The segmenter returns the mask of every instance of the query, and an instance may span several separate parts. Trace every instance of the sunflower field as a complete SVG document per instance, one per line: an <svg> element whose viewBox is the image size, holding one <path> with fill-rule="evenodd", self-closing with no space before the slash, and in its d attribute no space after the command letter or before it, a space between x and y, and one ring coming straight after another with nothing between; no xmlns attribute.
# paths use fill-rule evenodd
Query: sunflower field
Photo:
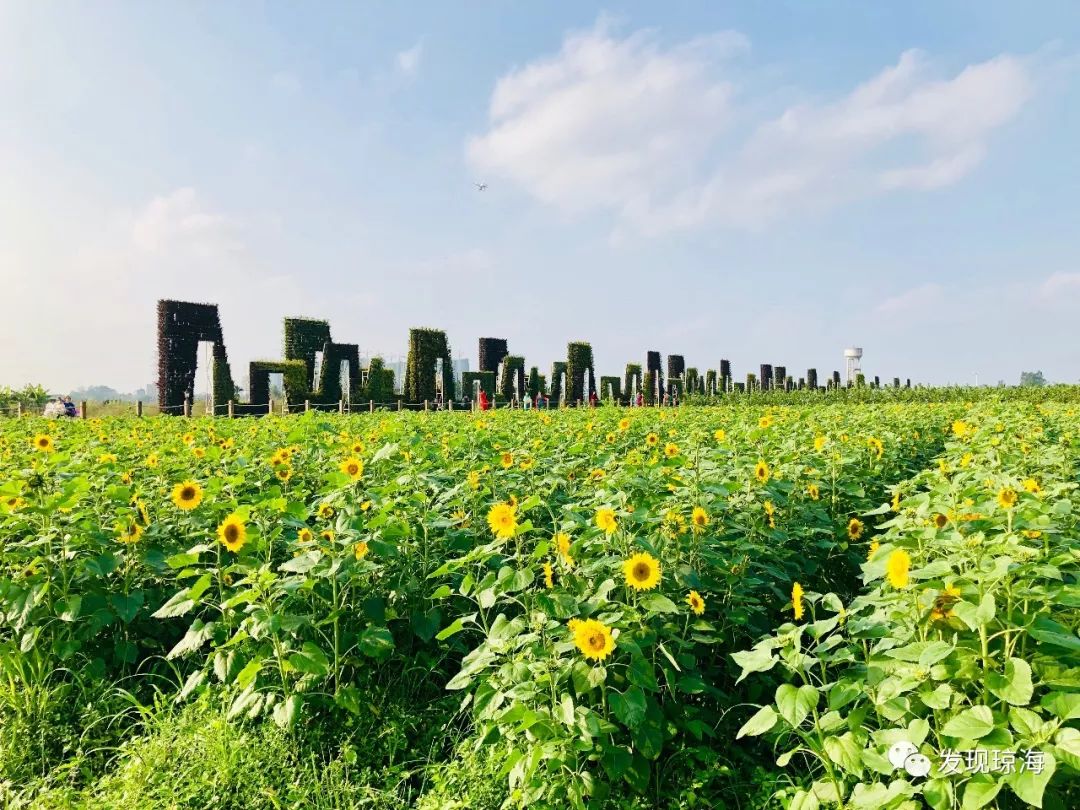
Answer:
<svg viewBox="0 0 1080 810"><path fill-rule="evenodd" d="M1080 551L1076 526L1080 425L1074 405L1000 394L964 401L794 399L787 404L738 401L717 406L292 416L0 421L0 801L6 807L743 808L1066 808L1080 806Z"/></svg>

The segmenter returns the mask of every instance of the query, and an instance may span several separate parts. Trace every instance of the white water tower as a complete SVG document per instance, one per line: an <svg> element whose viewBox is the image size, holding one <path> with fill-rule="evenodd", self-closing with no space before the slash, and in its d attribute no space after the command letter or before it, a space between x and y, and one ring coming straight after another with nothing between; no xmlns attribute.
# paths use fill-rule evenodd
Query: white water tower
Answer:
<svg viewBox="0 0 1080 810"><path fill-rule="evenodd" d="M861 361L863 354L863 349L860 347L852 347L844 349L844 355L846 367L846 380L849 384L854 383L856 377L861 371Z"/></svg>

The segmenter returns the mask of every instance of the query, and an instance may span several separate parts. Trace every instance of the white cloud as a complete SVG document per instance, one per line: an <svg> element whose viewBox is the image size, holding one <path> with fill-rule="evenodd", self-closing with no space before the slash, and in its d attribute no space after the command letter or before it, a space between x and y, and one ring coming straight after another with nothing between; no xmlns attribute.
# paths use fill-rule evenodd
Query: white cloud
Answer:
<svg viewBox="0 0 1080 810"><path fill-rule="evenodd" d="M139 250L153 253L168 250L182 244L202 254L221 246L225 240L225 230L228 224L224 216L206 211L193 188L185 187L155 198L133 216L130 233L132 245Z"/></svg>
<svg viewBox="0 0 1080 810"><path fill-rule="evenodd" d="M1045 301L1053 301L1066 296L1074 296L1080 292L1080 272L1055 272L1045 279L1036 289L1037 297Z"/></svg>
<svg viewBox="0 0 1080 810"><path fill-rule="evenodd" d="M395 59L396 66L399 72L406 76L413 76L418 72L423 55L424 47L422 39L409 49L403 50L397 53Z"/></svg>
<svg viewBox="0 0 1080 810"><path fill-rule="evenodd" d="M713 224L752 229L794 211L824 208L900 188L926 190L954 184L985 158L989 134L1016 116L1032 92L1032 78L1024 61L1006 55L968 66L951 78L934 78L925 58L915 50L837 99L792 105L773 117L755 120L752 104L740 101L740 84L729 60L749 49L744 37L731 31L666 47L650 31L619 38L602 22L592 30L568 34L559 53L516 69L499 79L491 96L488 131L469 139L466 152L474 167L486 176L507 178L541 201L570 214L596 210L613 212L625 224L647 235Z"/></svg>

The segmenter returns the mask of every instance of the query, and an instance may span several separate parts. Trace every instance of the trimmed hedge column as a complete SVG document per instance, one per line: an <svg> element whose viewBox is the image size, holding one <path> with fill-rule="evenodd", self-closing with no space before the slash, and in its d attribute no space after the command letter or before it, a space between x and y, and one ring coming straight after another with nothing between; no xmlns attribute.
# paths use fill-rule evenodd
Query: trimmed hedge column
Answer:
<svg viewBox="0 0 1080 810"><path fill-rule="evenodd" d="M591 345L585 342L572 342L567 345L567 355L566 374L568 390L567 397L569 402L587 401L595 389L595 381L593 363L593 356Z"/></svg>
<svg viewBox="0 0 1080 810"><path fill-rule="evenodd" d="M636 392L643 392L642 368L640 364L628 363L625 368L623 382L623 395L629 399L634 397Z"/></svg>
<svg viewBox="0 0 1080 810"><path fill-rule="evenodd" d="M314 389L316 353L324 350L325 345L332 340L328 321L302 318L286 317L284 321L284 341L283 352L286 360L301 360L305 362L308 388Z"/></svg>
<svg viewBox="0 0 1080 810"><path fill-rule="evenodd" d="M404 396L411 404L436 399L436 360L442 358L442 391L445 399L449 400L454 398L454 380L453 367L450 355L450 346L444 331L424 328L412 328L410 332L404 390Z"/></svg>
<svg viewBox="0 0 1080 810"><path fill-rule="evenodd" d="M345 398L341 382L341 362L348 362L348 371L350 400L355 399L359 400L361 391L361 377L359 359L359 350L357 344L344 344L328 341L322 348L322 361L320 369L320 389L311 397L314 401L330 405L337 403ZM290 399L290 405L295 404Z"/></svg>
<svg viewBox="0 0 1080 810"><path fill-rule="evenodd" d="M683 378L685 371L685 361L683 355L667 355L667 376L669 380L679 379Z"/></svg>
<svg viewBox="0 0 1080 810"><path fill-rule="evenodd" d="M653 405L657 404L657 396L656 391L658 371L650 370L644 373L642 384L643 401L645 405Z"/></svg>
<svg viewBox="0 0 1080 810"><path fill-rule="evenodd" d="M726 359L721 359L720 364L720 386L722 391L727 391L732 381L732 374L730 361Z"/></svg>
<svg viewBox="0 0 1080 810"><path fill-rule="evenodd" d="M524 396L525 387L524 382L524 356L507 355L503 358L502 367L502 376L500 388L501 395L508 401L514 399L516 395L519 400Z"/></svg>
<svg viewBox="0 0 1080 810"><path fill-rule="evenodd" d="M806 384L809 389L815 391L818 389L818 377L816 368L808 368L806 376Z"/></svg>
<svg viewBox="0 0 1080 810"><path fill-rule="evenodd" d="M462 385L463 389L462 396L470 398L474 397L474 382L479 380L481 389L491 397L495 395L496 379L495 371L467 371L462 373Z"/></svg>
<svg viewBox="0 0 1080 810"><path fill-rule="evenodd" d="M602 376L600 379L600 386L599 395L601 399L616 401L621 400L620 379L616 376Z"/></svg>
<svg viewBox="0 0 1080 810"><path fill-rule="evenodd" d="M231 374L216 305L169 300L159 300L157 306L158 323L157 330L159 406L163 414L178 414L186 398L190 403L194 398L194 393L198 345L202 340L214 343L214 359L213 363L215 404L220 396L224 402L235 397L235 387Z"/></svg>
<svg viewBox="0 0 1080 810"><path fill-rule="evenodd" d="M543 392L543 384L537 366L532 366L529 371L527 383L527 391L530 398L535 400L537 396Z"/></svg>
<svg viewBox="0 0 1080 810"><path fill-rule="evenodd" d="M550 387L551 394L550 399L558 405L563 393L563 381L566 375L567 363L563 361L554 361L552 364Z"/></svg>
<svg viewBox="0 0 1080 810"><path fill-rule="evenodd" d="M761 364L760 369L759 384L762 391L768 390L772 387L773 373L772 366L769 364Z"/></svg>
<svg viewBox="0 0 1080 810"><path fill-rule="evenodd" d="M270 398L269 383L269 374L280 372L283 376L283 385L286 398L290 404L301 403L308 397L309 391L306 380L306 366L303 360L278 360L276 361L250 361L249 366L249 404L256 413L262 413Z"/></svg>
<svg viewBox="0 0 1080 810"><path fill-rule="evenodd" d="M654 382L648 387L655 397L662 401L664 390L664 379L661 364L661 357L659 352L653 351L648 351L646 361L646 371L653 373Z"/></svg>
<svg viewBox="0 0 1080 810"><path fill-rule="evenodd" d="M717 394L718 376L717 371L713 369L706 370L705 381L705 393L710 396Z"/></svg>
<svg viewBox="0 0 1080 810"><path fill-rule="evenodd" d="M698 369L694 367L686 368L685 375L685 384L687 392L698 393L700 379Z"/></svg>
<svg viewBox="0 0 1080 810"><path fill-rule="evenodd" d="M394 391L394 370L385 368L383 358L377 356L369 360L367 384L364 398L379 404L388 403L393 399Z"/></svg>
<svg viewBox="0 0 1080 810"><path fill-rule="evenodd" d="M499 365L508 354L508 345L505 339L487 337L479 339L479 348L478 352L479 368L480 372L489 371L497 374Z"/></svg>

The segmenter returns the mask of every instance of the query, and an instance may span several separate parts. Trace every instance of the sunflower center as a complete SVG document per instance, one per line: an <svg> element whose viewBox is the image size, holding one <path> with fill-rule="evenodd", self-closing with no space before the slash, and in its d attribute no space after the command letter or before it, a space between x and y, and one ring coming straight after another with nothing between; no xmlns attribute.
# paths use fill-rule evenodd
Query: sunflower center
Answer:
<svg viewBox="0 0 1080 810"><path fill-rule="evenodd" d="M182 500L186 501L193 500L196 494L194 487L184 487L181 491L180 495Z"/></svg>
<svg viewBox="0 0 1080 810"><path fill-rule="evenodd" d="M588 644L591 650L596 651L600 651L604 648L605 640L602 634L598 633L594 633L588 637Z"/></svg>
<svg viewBox="0 0 1080 810"><path fill-rule="evenodd" d="M229 524L224 530L225 538L230 542L236 542L239 536L239 527L235 524Z"/></svg>
<svg viewBox="0 0 1080 810"><path fill-rule="evenodd" d="M633 573L635 580L642 581L647 580L651 572L650 566L646 563L639 563L634 566Z"/></svg>

